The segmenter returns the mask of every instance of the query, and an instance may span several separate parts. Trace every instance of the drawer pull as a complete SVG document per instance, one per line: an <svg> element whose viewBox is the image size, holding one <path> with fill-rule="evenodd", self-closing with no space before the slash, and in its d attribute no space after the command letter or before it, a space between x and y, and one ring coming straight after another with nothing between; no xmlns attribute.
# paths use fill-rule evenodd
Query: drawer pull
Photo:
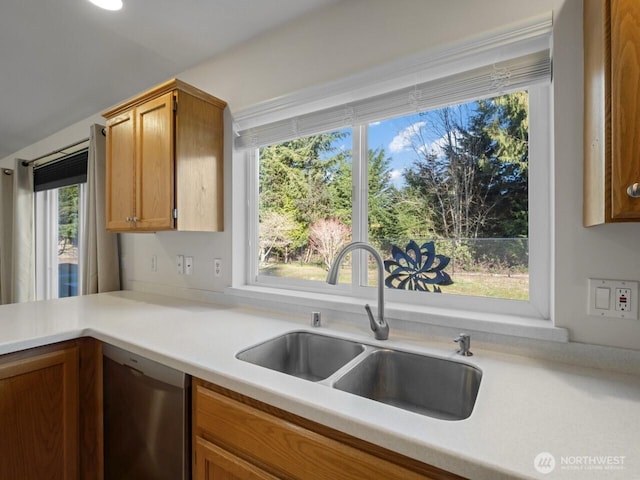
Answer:
<svg viewBox="0 0 640 480"><path fill-rule="evenodd" d="M640 183L633 183L635 184L629 186L627 189L627 195L632 198L640 198Z"/></svg>

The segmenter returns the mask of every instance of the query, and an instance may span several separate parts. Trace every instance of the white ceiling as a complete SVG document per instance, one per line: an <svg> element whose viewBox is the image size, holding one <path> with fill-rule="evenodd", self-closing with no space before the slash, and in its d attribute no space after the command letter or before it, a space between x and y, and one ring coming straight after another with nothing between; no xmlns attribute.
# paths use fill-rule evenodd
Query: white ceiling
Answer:
<svg viewBox="0 0 640 480"><path fill-rule="evenodd" d="M85 0L0 0L0 88L2 99L0 106L0 159L57 131L132 96L236 45L318 8L334 3L339 0L124 0L125 7L119 12L110 12L99 9Z"/></svg>

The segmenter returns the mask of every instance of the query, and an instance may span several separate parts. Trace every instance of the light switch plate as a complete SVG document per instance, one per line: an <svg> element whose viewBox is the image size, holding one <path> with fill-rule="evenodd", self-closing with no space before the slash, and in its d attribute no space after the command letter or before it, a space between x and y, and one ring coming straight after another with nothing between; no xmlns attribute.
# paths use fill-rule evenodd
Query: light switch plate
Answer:
<svg viewBox="0 0 640 480"><path fill-rule="evenodd" d="M587 311L588 315L610 318L638 319L638 281L618 280L588 279L589 298L589 302Z"/></svg>

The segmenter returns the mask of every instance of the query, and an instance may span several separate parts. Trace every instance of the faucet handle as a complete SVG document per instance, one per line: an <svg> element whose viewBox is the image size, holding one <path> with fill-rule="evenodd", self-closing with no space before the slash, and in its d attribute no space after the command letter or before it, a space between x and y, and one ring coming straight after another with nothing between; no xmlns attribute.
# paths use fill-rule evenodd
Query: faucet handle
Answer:
<svg viewBox="0 0 640 480"><path fill-rule="evenodd" d="M458 337L454 339L454 342L459 343L460 347L457 353L463 356L471 356L474 354L470 350L471 336L465 333L461 333Z"/></svg>
<svg viewBox="0 0 640 480"><path fill-rule="evenodd" d="M389 333L389 327L387 322L383 318L375 319L370 307L369 304L365 304L365 309L369 319L371 328L374 333L375 338L379 340L387 340Z"/></svg>

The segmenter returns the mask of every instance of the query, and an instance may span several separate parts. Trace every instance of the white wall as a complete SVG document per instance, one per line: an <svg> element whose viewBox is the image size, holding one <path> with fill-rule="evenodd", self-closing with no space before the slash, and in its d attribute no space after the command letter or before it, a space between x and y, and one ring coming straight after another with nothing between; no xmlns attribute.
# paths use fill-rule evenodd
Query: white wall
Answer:
<svg viewBox="0 0 640 480"><path fill-rule="evenodd" d="M640 255L637 251L640 224L611 225L586 229L581 225L582 179L582 96L581 0L393 0L346 0L251 41L179 75L183 79L227 101L231 113L290 92L344 77L390 61L473 36L550 11L554 12L554 118L555 156L554 179L555 201L554 238L553 315L557 325L569 328L573 341L640 349L640 321L598 319L586 316L587 292L586 281L588 277L640 280ZM170 233L122 236L123 264L127 285L145 285L150 288L182 287L207 291L220 291L232 281L229 268L231 257L231 192L226 189L225 232L220 234ZM76 133L90 123L90 119L0 162L3 167L14 156L31 157L87 135ZM177 276L174 266L176 253L196 257L193 277ZM223 259L224 277L215 279L212 273L213 258ZM159 257L158 273L150 272L150 257L153 253ZM227 150L225 176L228 186L233 165Z"/></svg>

